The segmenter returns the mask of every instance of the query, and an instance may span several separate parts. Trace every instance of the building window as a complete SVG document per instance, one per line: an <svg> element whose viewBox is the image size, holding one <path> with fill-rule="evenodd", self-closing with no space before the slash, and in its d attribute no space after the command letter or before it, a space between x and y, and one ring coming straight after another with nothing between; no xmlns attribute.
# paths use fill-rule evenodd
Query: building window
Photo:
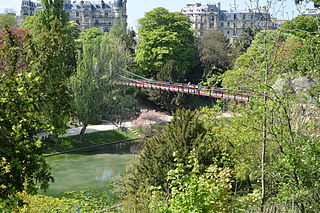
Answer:
<svg viewBox="0 0 320 213"><path fill-rule="evenodd" d="M108 12L105 12L105 17L108 17L109 13L108 15Z"/></svg>
<svg viewBox="0 0 320 213"><path fill-rule="evenodd" d="M229 34L229 30L228 29L227 34Z"/></svg>
<svg viewBox="0 0 320 213"><path fill-rule="evenodd" d="M76 12L76 17L79 17L80 13L79 15L79 12Z"/></svg>
<svg viewBox="0 0 320 213"><path fill-rule="evenodd" d="M224 27L224 23L222 21L220 25L222 27Z"/></svg>
<svg viewBox="0 0 320 213"><path fill-rule="evenodd" d="M80 25L80 21L78 20L76 20L76 22L79 26Z"/></svg>
<svg viewBox="0 0 320 213"><path fill-rule="evenodd" d="M85 17L89 17L90 16L90 12L88 11L84 11L84 15Z"/></svg>
<svg viewBox="0 0 320 213"><path fill-rule="evenodd" d="M234 15L234 20L238 19L237 18L237 15L235 13Z"/></svg>
<svg viewBox="0 0 320 213"><path fill-rule="evenodd" d="M95 20L94 25L99 25L99 20Z"/></svg>
<svg viewBox="0 0 320 213"><path fill-rule="evenodd" d="M228 28L230 25L230 23L228 21L227 24Z"/></svg>

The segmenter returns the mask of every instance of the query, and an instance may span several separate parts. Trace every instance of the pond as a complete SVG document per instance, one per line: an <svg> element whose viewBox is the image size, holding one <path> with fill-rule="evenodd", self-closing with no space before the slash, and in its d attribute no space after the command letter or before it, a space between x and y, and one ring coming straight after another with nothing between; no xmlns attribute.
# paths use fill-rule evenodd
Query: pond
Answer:
<svg viewBox="0 0 320 213"><path fill-rule="evenodd" d="M73 154L65 154L46 158L47 161L51 168L52 174L56 182L50 184L49 190L46 192L41 192L40 194L48 195L58 197L62 196L64 192L80 190L101 190L105 189L107 183L111 178L120 176L125 171L126 165L136 156L133 153L137 142L130 142L132 143L121 145L109 145L85 152Z"/></svg>

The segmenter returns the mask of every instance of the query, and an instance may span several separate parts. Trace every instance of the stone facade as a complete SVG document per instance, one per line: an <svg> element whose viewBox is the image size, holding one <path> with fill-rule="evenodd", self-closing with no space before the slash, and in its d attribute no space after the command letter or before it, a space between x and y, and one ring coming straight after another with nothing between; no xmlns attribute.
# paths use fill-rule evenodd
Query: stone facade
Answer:
<svg viewBox="0 0 320 213"><path fill-rule="evenodd" d="M201 36L205 30L212 29L221 31L222 33L232 41L233 38L238 36L242 33L244 29L251 27L251 28L266 29L272 29L277 26L272 22L270 14L268 12L261 10L262 11L257 10L237 11L236 12L232 11L221 10L221 6L220 3L216 4L207 4L195 3L193 4L188 4L180 11L183 13L190 16L190 20L192 24L193 29L197 30L198 34Z"/></svg>
<svg viewBox="0 0 320 213"><path fill-rule="evenodd" d="M109 32L110 28L114 25L119 23L119 17L126 22L127 18L126 11L126 0L116 0L107 3L102 0L97 2L85 1L78 1L64 0L64 9L71 21L73 21L78 24L81 30L85 30L91 28L100 28L104 32ZM33 2L30 0L22 0L21 10L21 14L22 18L34 15L37 10L41 10L42 6L37 2Z"/></svg>
<svg viewBox="0 0 320 213"><path fill-rule="evenodd" d="M35 15L36 11L42 9L42 5L41 7L40 3L31 1L32 0L22 0L20 15L24 20L26 17Z"/></svg>

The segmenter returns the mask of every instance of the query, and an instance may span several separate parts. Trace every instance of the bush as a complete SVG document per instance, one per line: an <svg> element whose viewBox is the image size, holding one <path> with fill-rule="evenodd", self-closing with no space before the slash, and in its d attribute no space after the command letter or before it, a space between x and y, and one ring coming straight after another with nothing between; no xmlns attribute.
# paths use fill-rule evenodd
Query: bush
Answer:
<svg viewBox="0 0 320 213"><path fill-rule="evenodd" d="M216 165L212 165L207 168L204 173L201 173L200 164L194 152L191 152L187 163L180 160L177 153L175 153L176 168L168 172L167 179L169 183L170 192L169 201L162 201L166 197L160 187L151 187L152 195L152 200L150 204L150 209L155 212L171 212L175 213L182 212L230 212L232 205L232 198L231 169L227 168L220 168Z"/></svg>

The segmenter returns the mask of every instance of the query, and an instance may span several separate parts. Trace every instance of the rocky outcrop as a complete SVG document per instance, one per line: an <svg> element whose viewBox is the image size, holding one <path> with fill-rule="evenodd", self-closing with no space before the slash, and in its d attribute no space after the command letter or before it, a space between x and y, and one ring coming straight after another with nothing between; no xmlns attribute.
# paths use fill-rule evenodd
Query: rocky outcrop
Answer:
<svg viewBox="0 0 320 213"><path fill-rule="evenodd" d="M288 78L284 78L278 79L272 87L274 89L280 91L286 90L291 91L297 94L301 94L306 92L314 85L314 81L306 77L297 77L299 78L292 79Z"/></svg>

